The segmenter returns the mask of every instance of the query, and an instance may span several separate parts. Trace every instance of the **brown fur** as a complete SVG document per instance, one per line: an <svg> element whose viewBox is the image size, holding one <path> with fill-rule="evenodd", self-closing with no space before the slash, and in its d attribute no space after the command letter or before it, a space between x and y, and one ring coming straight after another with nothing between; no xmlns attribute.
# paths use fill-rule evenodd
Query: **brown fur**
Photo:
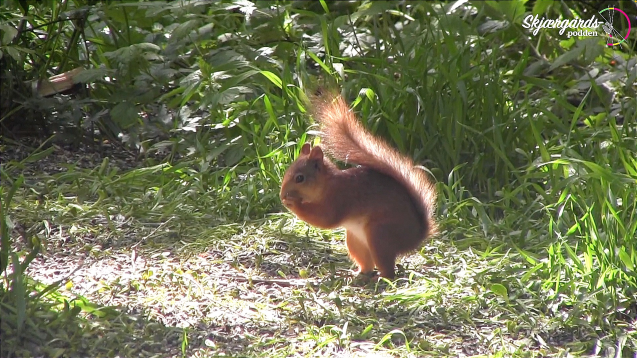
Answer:
<svg viewBox="0 0 637 358"><path fill-rule="evenodd" d="M323 147L304 145L298 158L285 173L281 193L281 198L285 206L309 224L322 228L346 227L347 231L347 246L351 257L358 265L361 273L367 273L377 266L382 276L392 278L394 274L395 261L398 255L414 250L427 237L435 233L436 227L433 215L435 204L435 191L425 172L415 167L413 161L367 131L358 120L341 97L329 93L312 99L314 116L321 125ZM324 157L323 148L337 160L361 166L341 170Z"/></svg>

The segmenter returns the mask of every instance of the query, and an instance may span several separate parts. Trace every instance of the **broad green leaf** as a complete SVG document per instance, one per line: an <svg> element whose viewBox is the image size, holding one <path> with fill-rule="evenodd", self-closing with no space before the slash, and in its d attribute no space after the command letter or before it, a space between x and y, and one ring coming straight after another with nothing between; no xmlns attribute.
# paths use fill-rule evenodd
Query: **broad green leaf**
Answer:
<svg viewBox="0 0 637 358"><path fill-rule="evenodd" d="M537 0L534 5L532 11L533 15L541 15L545 13L549 7L553 5L554 1L555 0Z"/></svg>
<svg viewBox="0 0 637 358"><path fill-rule="evenodd" d="M568 51L560 56L553 62L549 68L549 72L568 63L576 59L584 52L585 48L584 46L574 46L576 47Z"/></svg>
<svg viewBox="0 0 637 358"><path fill-rule="evenodd" d="M486 1L485 3L499 13L502 14L505 19L513 23L521 23L523 17L526 11L525 8L525 0L513 0L509 1Z"/></svg>
<svg viewBox="0 0 637 358"><path fill-rule="evenodd" d="M240 160L242 160L245 154L245 151L243 147L239 145L234 145L230 147L230 148L227 152L225 157L225 161L227 166L233 166L237 164Z"/></svg>
<svg viewBox="0 0 637 358"><path fill-rule="evenodd" d="M137 121L138 117L138 111L136 107L132 102L128 101L123 101L115 105L111 110L111 118L123 129L127 128L133 125Z"/></svg>
<svg viewBox="0 0 637 358"><path fill-rule="evenodd" d="M508 296L508 292L505 286L499 283L495 283L491 285L490 290L497 295L501 297L506 301L508 302L509 300Z"/></svg>
<svg viewBox="0 0 637 358"><path fill-rule="evenodd" d="M12 26L7 23L0 23L0 31L2 34L0 45L7 45L12 42L15 37L18 33L18 30Z"/></svg>

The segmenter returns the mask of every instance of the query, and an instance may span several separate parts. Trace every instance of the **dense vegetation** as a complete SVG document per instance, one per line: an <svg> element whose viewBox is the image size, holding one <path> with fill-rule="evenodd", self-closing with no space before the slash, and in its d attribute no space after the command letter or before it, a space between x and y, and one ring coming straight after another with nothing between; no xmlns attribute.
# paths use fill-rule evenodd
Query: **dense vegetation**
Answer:
<svg viewBox="0 0 637 358"><path fill-rule="evenodd" d="M4 1L0 9L1 207L0 294L2 356L219 356L364 356L374 349L381 356L560 356L573 355L632 356L637 350L637 38L637 5L633 2L493 1L423 2L315 1L203 1L135 2L71 0L58 2ZM404 258L398 280L366 282L352 278L341 232L325 232L308 227L283 210L277 197L282 173L314 129L303 105L304 93L325 82L338 84L368 127L429 168L438 183L441 233L414 255ZM604 36L570 37L556 29L542 29L535 35L522 24L528 14L553 19L591 18L610 6L624 10L633 26L626 42L608 47ZM50 76L69 72L70 87L43 93ZM628 22L618 11L606 11L618 34L627 34Z"/></svg>

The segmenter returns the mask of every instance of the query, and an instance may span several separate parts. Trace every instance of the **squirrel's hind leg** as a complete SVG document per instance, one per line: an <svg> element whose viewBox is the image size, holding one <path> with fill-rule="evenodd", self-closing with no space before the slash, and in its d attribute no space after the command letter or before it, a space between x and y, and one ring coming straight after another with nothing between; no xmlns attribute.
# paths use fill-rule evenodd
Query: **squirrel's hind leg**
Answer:
<svg viewBox="0 0 637 358"><path fill-rule="evenodd" d="M359 269L358 273L367 274L373 271L374 267L374 261L371 254L366 240L354 234L352 230L346 230L346 242L349 254L353 261L358 265Z"/></svg>
<svg viewBox="0 0 637 358"><path fill-rule="evenodd" d="M367 228L368 236L369 248L371 255L376 267L379 271L380 275L385 278L392 279L395 277L395 266L396 260L399 254L399 249L396 240L394 239L396 235L400 235L402 230L395 225L389 224L376 224Z"/></svg>

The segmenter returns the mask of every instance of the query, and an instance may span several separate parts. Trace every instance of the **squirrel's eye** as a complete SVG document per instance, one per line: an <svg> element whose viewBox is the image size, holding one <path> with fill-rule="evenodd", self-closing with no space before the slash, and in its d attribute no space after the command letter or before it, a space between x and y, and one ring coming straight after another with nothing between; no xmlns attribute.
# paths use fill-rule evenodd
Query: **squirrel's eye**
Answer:
<svg viewBox="0 0 637 358"><path fill-rule="evenodd" d="M304 175L300 174L296 175L295 179L296 183L302 183L304 180Z"/></svg>

